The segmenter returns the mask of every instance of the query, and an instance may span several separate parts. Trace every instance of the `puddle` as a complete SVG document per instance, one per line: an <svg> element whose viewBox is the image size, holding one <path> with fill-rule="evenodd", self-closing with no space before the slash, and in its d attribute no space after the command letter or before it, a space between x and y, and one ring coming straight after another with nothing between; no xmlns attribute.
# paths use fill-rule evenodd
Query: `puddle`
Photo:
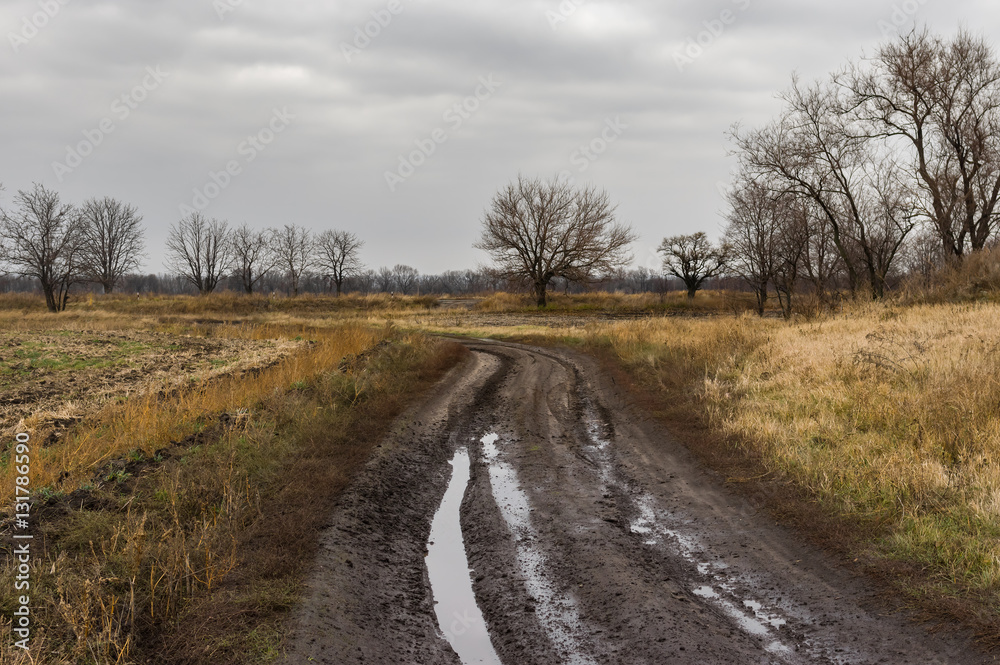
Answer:
<svg viewBox="0 0 1000 665"><path fill-rule="evenodd" d="M710 586L702 586L693 590L694 595L712 601L737 623L743 631L758 637L765 638L770 637L771 631L767 624L773 628L777 628L785 624L784 620L770 617L761 612L761 604L750 600L744 600L742 604L754 612L754 617L748 614L723 597ZM769 652L775 654L785 654L793 652L790 648L778 640L772 639L765 644L765 649Z"/></svg>
<svg viewBox="0 0 1000 665"><path fill-rule="evenodd" d="M564 662L574 665L596 665L595 661L582 651L578 637L584 630L574 599L559 592L547 575L544 555L532 543L536 540L530 517L530 509L527 495L520 487L516 471L512 465L501 460L501 452L497 444L500 436L494 432L481 437L484 460L488 463L491 488L495 501L514 538L516 559L527 592L536 602L536 616L557 649L563 652Z"/></svg>
<svg viewBox="0 0 1000 665"><path fill-rule="evenodd" d="M785 625L786 621L765 611L762 603L748 599L741 599L737 584L738 572L729 570L726 563L709 561L705 548L698 537L684 531L685 521L675 515L655 510L655 499L649 493L629 491L637 514L630 520L629 531L641 537L646 546L668 546L692 567L702 579L712 582L714 586L703 585L693 589L693 594L713 604L735 621L744 632L765 640L765 649L775 655L791 653L791 649L773 636L773 631ZM590 440L589 452L597 464L602 492L611 486L619 485L611 458L611 443L602 433L602 426L592 405L586 404L584 410L585 429Z"/></svg>
<svg viewBox="0 0 1000 665"><path fill-rule="evenodd" d="M470 477L470 458L466 449L459 449L451 460L452 476L440 506L433 519L430 533L426 563L440 629L464 665L480 664L489 665L502 665L490 641L483 616L476 602L460 525L460 508Z"/></svg>
<svg viewBox="0 0 1000 665"><path fill-rule="evenodd" d="M743 605L753 611L754 615L760 620L774 628L779 628L787 623L785 619L772 616L763 611L763 607L761 603L750 599L744 599Z"/></svg>

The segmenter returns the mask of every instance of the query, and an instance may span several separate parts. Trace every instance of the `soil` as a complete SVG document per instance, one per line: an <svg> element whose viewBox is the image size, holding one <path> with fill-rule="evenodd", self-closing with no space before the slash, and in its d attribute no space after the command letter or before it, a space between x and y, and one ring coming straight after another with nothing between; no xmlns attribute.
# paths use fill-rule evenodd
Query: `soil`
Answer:
<svg viewBox="0 0 1000 665"><path fill-rule="evenodd" d="M143 331L61 331L57 332L0 333L0 434L11 434L15 429L28 426L48 445L54 444L78 421L112 399L159 390L171 390L195 378L203 380L226 373L251 370L271 364L305 343L285 340L263 341L185 336Z"/></svg>
<svg viewBox="0 0 1000 665"><path fill-rule="evenodd" d="M288 641L287 663L461 663L438 624L424 558L432 520L450 479L449 461L460 447L469 450L473 467L461 510L461 527L475 592L499 660L510 665L565 663L993 663L959 628L933 632L879 594L879 587L779 525L706 471L668 431L636 408L590 358L572 352L487 341L469 341L472 358L447 376L431 399L406 413L334 509Z"/></svg>

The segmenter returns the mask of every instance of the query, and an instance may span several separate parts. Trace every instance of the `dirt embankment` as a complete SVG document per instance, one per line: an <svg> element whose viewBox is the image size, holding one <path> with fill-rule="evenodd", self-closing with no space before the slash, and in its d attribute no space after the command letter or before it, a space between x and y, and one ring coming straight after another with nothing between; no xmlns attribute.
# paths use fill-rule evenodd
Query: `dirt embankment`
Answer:
<svg viewBox="0 0 1000 665"><path fill-rule="evenodd" d="M892 613L864 579L856 579L826 554L804 545L706 473L666 431L634 409L591 360L566 352L483 341L467 343L474 356L445 379L434 397L404 417L331 516L306 599L298 612L287 663L460 663L438 623L424 559L433 516L450 478L448 461L459 447L470 451L472 470L460 516L475 594L498 656L503 663L990 663L964 633L930 633L901 613Z"/></svg>

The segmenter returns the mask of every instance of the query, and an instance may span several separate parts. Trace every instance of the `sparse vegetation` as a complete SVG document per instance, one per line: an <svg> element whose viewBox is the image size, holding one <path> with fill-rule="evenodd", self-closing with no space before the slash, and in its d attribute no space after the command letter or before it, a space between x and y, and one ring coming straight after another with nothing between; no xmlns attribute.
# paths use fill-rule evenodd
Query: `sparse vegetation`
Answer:
<svg viewBox="0 0 1000 665"><path fill-rule="evenodd" d="M302 574L332 500L366 458L394 416L419 390L457 360L456 346L363 323L313 326L276 324L199 326L186 322L202 328L200 339L250 344L280 339L294 352L247 371L228 371L184 388L183 380L167 391L140 391L125 401L112 400L77 423L47 447L38 442L33 452L32 473L40 541L33 568L34 663L150 663L154 653L161 662L267 662L281 653L279 624L297 595ZM7 618L13 609L12 567L6 565L1 575L0 609ZM5 642L0 648L2 662L28 662L26 654ZM48 330L42 334L74 344L80 333ZM59 328L75 322L71 317L38 316ZM0 475L6 478L12 471L6 455L0 461ZM124 326L113 312L103 312L110 324ZM84 340L96 339L90 320ZM156 346L159 353L170 335L164 334ZM192 337L177 337L179 350ZM133 327L147 322L132 318Z"/></svg>
<svg viewBox="0 0 1000 665"><path fill-rule="evenodd" d="M701 422L707 431L723 436L713 446L735 447L722 457L736 455L736 476L761 475L770 491L783 502L795 497L783 489L790 485L803 492L796 500L817 503L824 516L850 537L838 544L881 576L885 575L926 610L965 618L993 641L1000 637L1000 564L994 552L1000 529L1000 414L995 406L1000 402L1000 306L984 304L899 307L890 305L852 305L844 314L791 323L749 317L657 320L599 324L588 331L587 343L608 352L627 368L644 391L654 391L663 414L676 423ZM708 448L692 448L710 460L717 454ZM771 506L788 515L796 506Z"/></svg>

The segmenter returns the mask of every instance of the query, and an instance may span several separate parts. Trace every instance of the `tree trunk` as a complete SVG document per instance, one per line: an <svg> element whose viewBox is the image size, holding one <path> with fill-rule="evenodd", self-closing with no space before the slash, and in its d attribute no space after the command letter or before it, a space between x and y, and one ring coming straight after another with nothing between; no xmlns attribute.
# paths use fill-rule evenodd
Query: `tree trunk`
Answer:
<svg viewBox="0 0 1000 665"><path fill-rule="evenodd" d="M47 285L43 285L43 292L45 296L47 308L51 312L57 312L59 311L55 293L53 291L52 287Z"/></svg>
<svg viewBox="0 0 1000 665"><path fill-rule="evenodd" d="M540 308L545 307L547 303L546 296L547 284L543 282L536 282L535 287L536 298L537 306Z"/></svg>
<svg viewBox="0 0 1000 665"><path fill-rule="evenodd" d="M105 296L106 295L111 294L113 291L113 283L107 282L103 282L102 284Z"/></svg>
<svg viewBox="0 0 1000 665"><path fill-rule="evenodd" d="M792 310L792 292L790 287L788 290L783 292L780 288L777 291L777 295L782 311L783 316L786 320L791 318Z"/></svg>
<svg viewBox="0 0 1000 665"><path fill-rule="evenodd" d="M755 291L757 310L758 316L763 317L766 303L768 296L766 283L765 285L756 287ZM779 301L780 299L780 291L779 293Z"/></svg>
<svg viewBox="0 0 1000 665"><path fill-rule="evenodd" d="M690 300L694 300L697 289L697 286L691 286L689 285L687 289L687 298Z"/></svg>

